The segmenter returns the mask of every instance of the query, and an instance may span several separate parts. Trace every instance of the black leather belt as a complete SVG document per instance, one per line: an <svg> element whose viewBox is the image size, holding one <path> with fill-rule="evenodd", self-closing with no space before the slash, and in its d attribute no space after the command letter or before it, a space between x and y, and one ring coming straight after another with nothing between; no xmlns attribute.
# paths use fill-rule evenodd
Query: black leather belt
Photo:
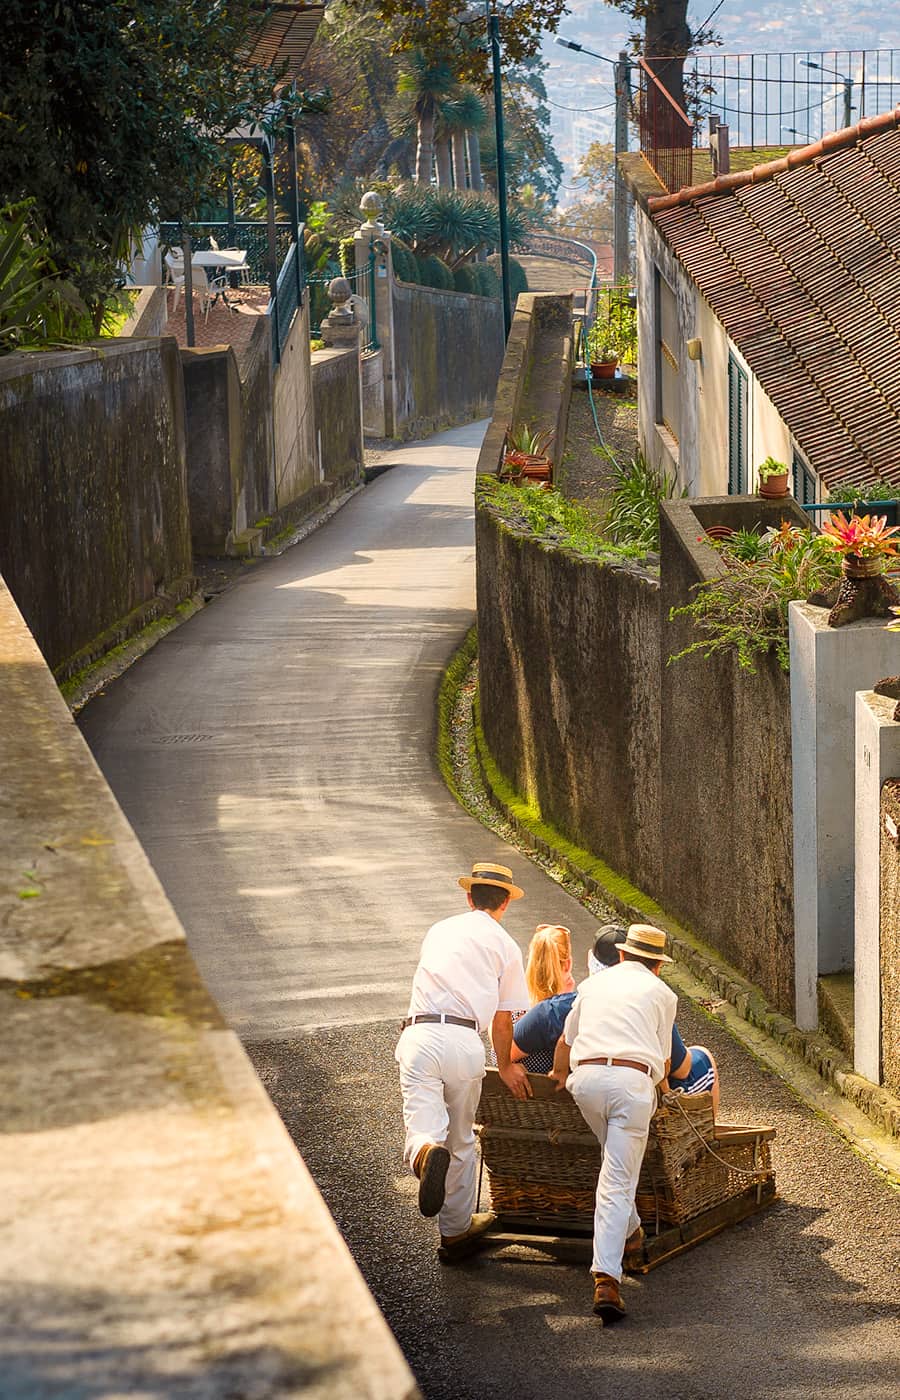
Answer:
<svg viewBox="0 0 900 1400"><path fill-rule="evenodd" d="M412 1025L423 1023L446 1023L477 1030L477 1023L473 1020L463 1018L448 1014L420 1014L406 1018L402 1023L402 1030Z"/></svg>

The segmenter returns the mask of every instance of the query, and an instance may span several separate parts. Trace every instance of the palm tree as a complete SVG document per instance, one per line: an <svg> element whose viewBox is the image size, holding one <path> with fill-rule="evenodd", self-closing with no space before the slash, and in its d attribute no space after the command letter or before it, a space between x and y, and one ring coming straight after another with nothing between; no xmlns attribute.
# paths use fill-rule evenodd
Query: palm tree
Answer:
<svg viewBox="0 0 900 1400"><path fill-rule="evenodd" d="M414 50L409 53L406 68L401 72L398 84L398 92L411 98L417 125L417 144L415 174L416 184L430 185L435 152L435 123L441 100L449 95L455 86L454 72L446 58L427 55L421 50Z"/></svg>
<svg viewBox="0 0 900 1400"><path fill-rule="evenodd" d="M469 138L485 123L485 113L481 99L473 88L461 87L441 104L441 121L450 137L452 145L455 183L457 189L476 188L473 177L472 143ZM466 155L467 143L469 148L469 180L466 179ZM476 164L480 175L480 157Z"/></svg>

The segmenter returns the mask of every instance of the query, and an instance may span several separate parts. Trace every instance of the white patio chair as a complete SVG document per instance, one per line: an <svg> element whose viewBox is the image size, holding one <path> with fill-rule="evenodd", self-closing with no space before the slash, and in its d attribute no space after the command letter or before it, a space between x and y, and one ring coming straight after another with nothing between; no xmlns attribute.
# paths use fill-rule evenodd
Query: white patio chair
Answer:
<svg viewBox="0 0 900 1400"><path fill-rule="evenodd" d="M217 274L214 269L200 267L193 270L199 281L201 273L205 278L205 282L200 282L199 288L202 300L201 307L204 313L204 324L208 322L209 311L211 306L220 295L224 296L229 286L227 274Z"/></svg>
<svg viewBox="0 0 900 1400"><path fill-rule="evenodd" d="M179 251L171 250L165 254L166 278L166 285L175 288L175 298L173 306L173 315L176 310L185 280L183 254Z"/></svg>

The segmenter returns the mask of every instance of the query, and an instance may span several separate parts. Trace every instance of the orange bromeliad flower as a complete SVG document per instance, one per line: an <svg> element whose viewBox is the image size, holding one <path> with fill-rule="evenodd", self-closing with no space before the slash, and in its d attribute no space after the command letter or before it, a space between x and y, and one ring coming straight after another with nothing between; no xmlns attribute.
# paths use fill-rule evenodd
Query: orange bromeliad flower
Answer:
<svg viewBox="0 0 900 1400"><path fill-rule="evenodd" d="M838 510L831 517L830 521L822 525L822 532L834 549L843 555L855 555L862 558L885 557L896 557L898 553L897 542L891 537L900 532L900 526L887 527L887 516L854 515L848 518Z"/></svg>

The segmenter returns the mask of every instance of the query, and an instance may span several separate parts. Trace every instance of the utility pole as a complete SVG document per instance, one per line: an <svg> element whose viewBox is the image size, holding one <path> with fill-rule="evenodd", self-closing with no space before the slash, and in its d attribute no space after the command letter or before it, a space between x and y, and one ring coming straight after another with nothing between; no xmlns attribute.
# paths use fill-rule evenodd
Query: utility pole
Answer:
<svg viewBox="0 0 900 1400"><path fill-rule="evenodd" d="M511 325L511 313L507 203L500 51L499 19L496 13L490 10L490 0L485 0L492 61L495 131L497 154L497 193L499 216L502 293L505 339L509 337Z"/></svg>
<svg viewBox="0 0 900 1400"><path fill-rule="evenodd" d="M614 71L615 100L614 151L615 170L614 183L614 278L617 284L628 277L630 270L629 243L629 228L630 218L629 197L619 164L619 156L628 150L628 124L630 100L630 66L626 52L620 51Z"/></svg>

